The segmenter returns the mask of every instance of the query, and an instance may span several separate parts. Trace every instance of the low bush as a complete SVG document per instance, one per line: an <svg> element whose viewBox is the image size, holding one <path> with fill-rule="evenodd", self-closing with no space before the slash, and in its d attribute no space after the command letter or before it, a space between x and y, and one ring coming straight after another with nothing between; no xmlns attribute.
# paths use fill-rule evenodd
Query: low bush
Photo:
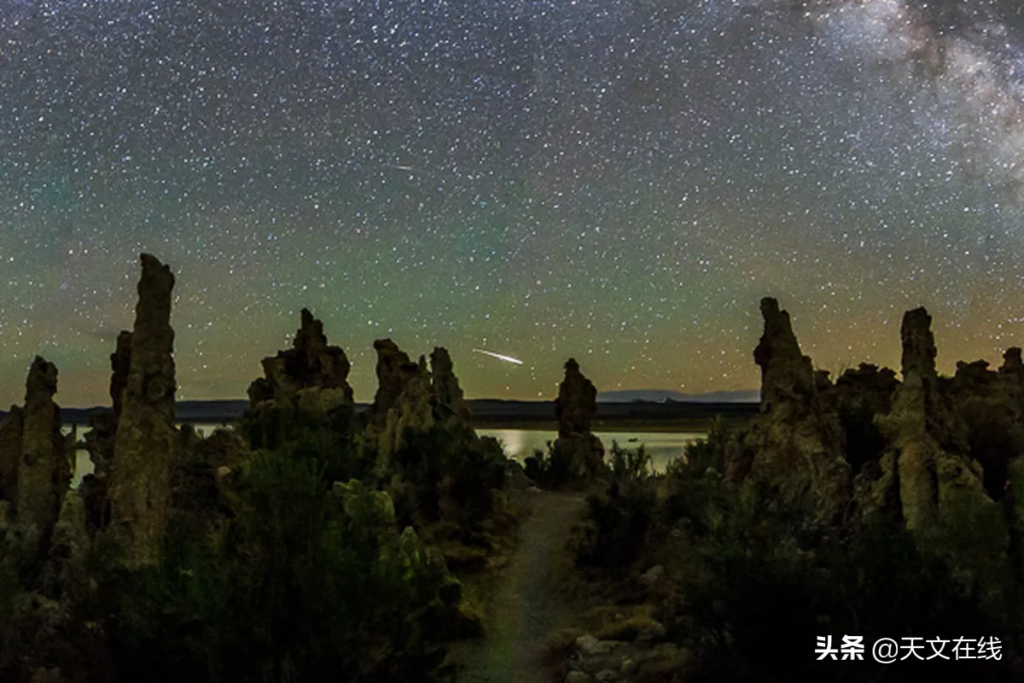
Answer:
<svg viewBox="0 0 1024 683"><path fill-rule="evenodd" d="M635 449L622 449L613 441L611 452L611 480L606 493L588 497L585 520L573 541L577 563L609 569L624 569L636 560L645 543L648 530L654 518L656 507L656 488L649 476L650 460L642 445Z"/></svg>
<svg viewBox="0 0 1024 683"><path fill-rule="evenodd" d="M651 475L651 458L646 452L645 446L641 443L636 449L623 448L618 445L617 441L613 440L609 456L611 477L613 481L624 482L642 480Z"/></svg>
<svg viewBox="0 0 1024 683"><path fill-rule="evenodd" d="M571 481L571 454L561 448L554 446L552 442L548 442L546 452L539 449L535 450L533 455L526 458L524 462L524 468L526 476L543 488L553 489L563 487Z"/></svg>
<svg viewBox="0 0 1024 683"><path fill-rule="evenodd" d="M127 680L352 681L400 680L425 676L439 665L445 652L437 639L474 634L473 623L459 609L460 592L438 552L424 546L411 528L399 535L390 497L357 481L332 487L321 465L288 450L257 452L244 472L230 475L236 492L234 515L222 537L197 538L189 534L191 527L169 529L162 566L123 578L117 601L114 641L121 672Z"/></svg>
<svg viewBox="0 0 1024 683"><path fill-rule="evenodd" d="M439 521L450 522L469 542L477 535L483 522L491 517L494 510L494 491L504 485L507 460L499 443L493 438L461 438L442 428L436 427L425 433L406 432L403 448L393 456L394 474L389 486L394 495L399 522L403 524L427 525Z"/></svg>
<svg viewBox="0 0 1024 683"><path fill-rule="evenodd" d="M673 599L662 605L659 617L673 626L674 635L696 655L688 666L686 681L772 681L810 678L843 681L871 681L880 673L868 650L865 662L817 662L813 652L817 636L832 636L837 647L844 635L861 635L869 646L878 638L1001 636L1006 643L1014 634L1010 625L996 621L982 610L976 593L965 589L942 558L924 551L910 533L886 520L872 518L845 530L821 528L808 530L802 523L810 512L799 505L783 508L768 489L755 487L732 488L713 475L704 484L706 507L688 506L676 527L684 532L686 552L677 558L674 576L681 577L671 588ZM935 675L935 663L900 662L887 671L886 680L916 680L923 674ZM979 675L984 681L1010 676L1004 662L986 662Z"/></svg>

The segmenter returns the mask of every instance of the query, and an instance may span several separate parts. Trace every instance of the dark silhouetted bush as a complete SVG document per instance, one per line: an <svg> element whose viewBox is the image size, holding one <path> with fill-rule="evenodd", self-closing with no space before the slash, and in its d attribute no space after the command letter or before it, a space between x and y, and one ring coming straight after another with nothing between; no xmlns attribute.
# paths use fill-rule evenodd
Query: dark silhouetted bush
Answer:
<svg viewBox="0 0 1024 683"><path fill-rule="evenodd" d="M465 438L439 427L435 427L425 433L406 432L404 445L393 457L394 473L388 487L394 496L399 521L403 524L427 525L437 521L450 522L457 526L464 540L471 541L479 530L480 524L492 516L494 503L494 490L504 486L507 459L499 443L492 438Z"/></svg>
<svg viewBox="0 0 1024 683"><path fill-rule="evenodd" d="M656 493L653 481L649 478L650 460L642 445L635 449L623 449L613 442L611 452L611 480L606 493L588 496L586 517L573 540L577 563L584 566L590 565L611 569L625 568L636 560L646 541L646 536L656 511Z"/></svg>
<svg viewBox="0 0 1024 683"><path fill-rule="evenodd" d="M555 447L552 442L548 442L546 452L539 449L535 450L533 455L526 458L524 462L524 469L526 476L544 488L552 489L564 486L571 480L571 454L559 447Z"/></svg>

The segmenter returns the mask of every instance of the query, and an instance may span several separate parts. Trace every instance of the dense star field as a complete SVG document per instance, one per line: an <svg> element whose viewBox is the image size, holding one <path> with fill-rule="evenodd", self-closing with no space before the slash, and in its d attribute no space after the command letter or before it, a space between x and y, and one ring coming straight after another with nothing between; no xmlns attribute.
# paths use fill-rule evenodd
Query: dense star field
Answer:
<svg viewBox="0 0 1024 683"><path fill-rule="evenodd" d="M63 406L108 403L109 359L118 330L131 327L140 250L171 264L179 279L174 313L180 398L242 397L262 358L288 343L304 305L324 320L329 339L347 349L357 400L371 400L375 385L372 339L390 336L412 356L446 345L469 397L552 398L566 357L574 355L599 389L662 388L690 393L756 388L759 375L750 355L760 333L759 298L773 295L792 313L796 334L818 366L834 370L865 360L899 367L899 320L906 309L925 304L934 317L941 372L950 372L956 359L999 361L1003 347L1024 343L1024 19L1016 2L688 0L350 0L0 1L0 406L21 401L26 370L37 352L58 365ZM521 359L512 364L474 349Z"/></svg>

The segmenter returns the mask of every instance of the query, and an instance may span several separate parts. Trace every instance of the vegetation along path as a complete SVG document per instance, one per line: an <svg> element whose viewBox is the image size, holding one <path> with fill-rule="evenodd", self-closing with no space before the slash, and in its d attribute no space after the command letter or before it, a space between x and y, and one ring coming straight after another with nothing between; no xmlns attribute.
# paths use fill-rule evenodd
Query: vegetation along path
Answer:
<svg viewBox="0 0 1024 683"><path fill-rule="evenodd" d="M508 565L502 570L487 616L487 634L469 656L459 681L465 683L538 683L549 680L552 674L545 663L544 637L553 630L564 626L571 620L572 610L556 584L560 565L566 557L565 546L572 528L580 519L585 507L585 493L536 491L521 493L531 497L528 516L519 530L519 541Z"/></svg>

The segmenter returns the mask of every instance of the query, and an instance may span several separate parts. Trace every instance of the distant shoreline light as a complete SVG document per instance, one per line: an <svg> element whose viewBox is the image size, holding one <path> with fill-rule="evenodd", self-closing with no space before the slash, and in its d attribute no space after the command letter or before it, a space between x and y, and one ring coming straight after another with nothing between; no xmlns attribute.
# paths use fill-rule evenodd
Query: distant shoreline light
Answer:
<svg viewBox="0 0 1024 683"><path fill-rule="evenodd" d="M523 365L523 361L509 356L488 351L480 349L472 349L473 352L481 353L503 361L519 365Z"/></svg>

